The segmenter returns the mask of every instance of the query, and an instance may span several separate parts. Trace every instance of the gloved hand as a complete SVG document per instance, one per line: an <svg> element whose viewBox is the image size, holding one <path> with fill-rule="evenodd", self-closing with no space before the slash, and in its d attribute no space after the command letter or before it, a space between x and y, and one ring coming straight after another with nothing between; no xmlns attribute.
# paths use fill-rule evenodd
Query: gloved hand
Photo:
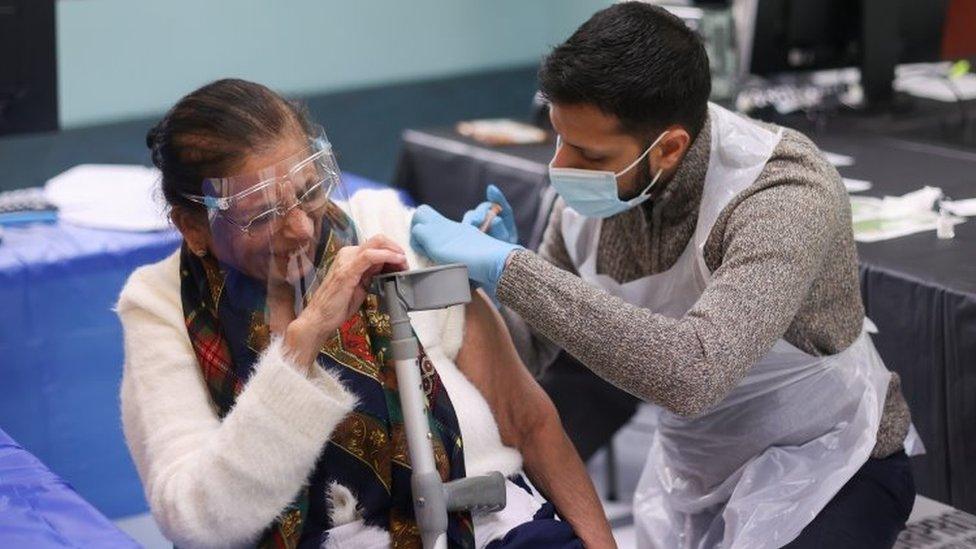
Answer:
<svg viewBox="0 0 976 549"><path fill-rule="evenodd" d="M497 203L502 208L500 213L493 219L488 228L487 234L497 239L513 244L518 244L518 235L515 223L513 210L508 201L500 189L491 183L486 189L486 201L481 203L475 208L465 213L461 222L480 229L493 203Z"/></svg>
<svg viewBox="0 0 976 549"><path fill-rule="evenodd" d="M507 258L512 251L523 247L507 242L503 242L484 233L474 226L450 220L429 206L423 204L415 211L411 224L411 246L437 263L462 263L468 266L470 279L476 282L493 298Z"/></svg>

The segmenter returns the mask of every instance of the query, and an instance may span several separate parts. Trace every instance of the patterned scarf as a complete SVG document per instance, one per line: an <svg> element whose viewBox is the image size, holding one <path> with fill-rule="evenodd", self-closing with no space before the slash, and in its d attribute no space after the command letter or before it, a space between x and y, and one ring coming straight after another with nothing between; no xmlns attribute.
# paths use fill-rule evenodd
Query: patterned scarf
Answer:
<svg viewBox="0 0 976 549"><path fill-rule="evenodd" d="M325 497L329 486L335 481L350 489L357 499L364 523L388 530L393 547L421 547L419 532L414 520L410 483L410 466L393 362L387 358L390 333L389 316L379 310L377 296L369 295L362 308L342 325L318 355L317 364L335 374L359 399L359 405L335 428L308 483L259 538L258 548L293 548L301 545L320 546L331 523ZM219 264L210 255L199 259L184 245L181 251L181 291L187 330L213 403L221 419L230 411L246 382L260 353L269 345L270 331L265 321L265 284ZM462 442L453 405L435 369L422 351L417 364L421 369L428 406L437 467L444 481L465 477ZM450 513L448 535L450 547L474 547L470 513ZM331 230L317 247L315 266L323 276L344 240Z"/></svg>

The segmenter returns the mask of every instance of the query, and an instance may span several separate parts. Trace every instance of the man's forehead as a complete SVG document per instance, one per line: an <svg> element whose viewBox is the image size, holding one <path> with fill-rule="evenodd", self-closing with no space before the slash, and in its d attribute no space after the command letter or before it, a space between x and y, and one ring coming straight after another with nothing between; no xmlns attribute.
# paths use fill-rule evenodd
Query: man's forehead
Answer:
<svg viewBox="0 0 976 549"><path fill-rule="evenodd" d="M611 138L627 138L618 118L601 110L592 104L554 104L550 105L550 118L556 131L567 141L586 141Z"/></svg>

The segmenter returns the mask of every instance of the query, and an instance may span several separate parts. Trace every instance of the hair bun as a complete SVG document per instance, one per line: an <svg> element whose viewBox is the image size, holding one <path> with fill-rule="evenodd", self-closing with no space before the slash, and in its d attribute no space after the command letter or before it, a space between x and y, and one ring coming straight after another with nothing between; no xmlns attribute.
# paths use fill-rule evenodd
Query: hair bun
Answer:
<svg viewBox="0 0 976 549"><path fill-rule="evenodd" d="M150 157L154 166L160 170L164 170L165 164L161 141L163 136L162 121L149 129L146 135L146 144L150 152Z"/></svg>
<svg viewBox="0 0 976 549"><path fill-rule="evenodd" d="M156 139L159 133L159 129L158 125L154 125L153 127L149 129L146 135L146 144L147 148L152 149L154 148L156 143Z"/></svg>

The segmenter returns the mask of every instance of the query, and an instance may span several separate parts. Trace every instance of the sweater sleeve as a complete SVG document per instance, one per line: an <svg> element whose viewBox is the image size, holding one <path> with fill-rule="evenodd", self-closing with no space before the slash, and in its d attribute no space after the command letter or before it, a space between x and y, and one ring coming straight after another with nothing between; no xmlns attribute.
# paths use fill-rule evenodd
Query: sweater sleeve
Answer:
<svg viewBox="0 0 976 549"><path fill-rule="evenodd" d="M547 337L534 328L513 309L502 304L498 308L508 329L519 356L534 377L541 378L559 354L561 348ZM565 203L561 197L556 199L538 250L538 256L550 264L574 275L578 274L566 249L562 233L561 225L562 211L566 208Z"/></svg>
<svg viewBox="0 0 976 549"><path fill-rule="evenodd" d="M179 547L234 546L253 542L295 496L306 481L333 429L355 405L355 397L332 375L319 367L308 377L284 354L280 340L275 340L259 358L252 375L230 412L221 421L215 412L183 324L180 303L160 298L151 281L140 280L138 270L122 293L117 309L124 329L125 364L120 396L124 434L142 481L150 508L163 533Z"/></svg>
<svg viewBox="0 0 976 549"><path fill-rule="evenodd" d="M833 201L814 184L783 182L749 196L732 211L723 239L724 257L700 299L684 317L675 320L630 304L524 250L513 253L498 286L498 298L541 333L566 349L598 375L644 400L654 402L678 414L694 417L726 397L753 363L766 352L790 325L822 262L831 236L839 230L840 217Z"/></svg>

